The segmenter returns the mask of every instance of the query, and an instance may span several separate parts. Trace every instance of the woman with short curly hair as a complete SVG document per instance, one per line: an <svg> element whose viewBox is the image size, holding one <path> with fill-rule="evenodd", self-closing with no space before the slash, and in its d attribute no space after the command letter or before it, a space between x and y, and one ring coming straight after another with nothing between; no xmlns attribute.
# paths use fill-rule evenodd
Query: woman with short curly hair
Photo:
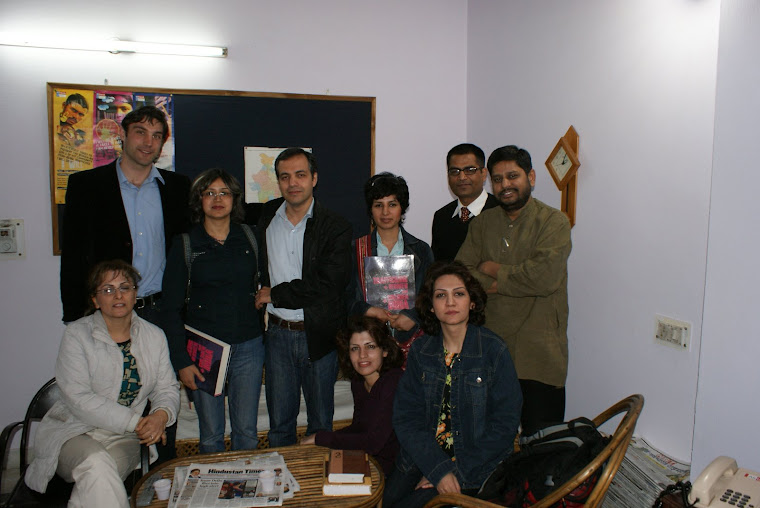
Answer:
<svg viewBox="0 0 760 508"><path fill-rule="evenodd" d="M428 244L407 232L402 226L410 202L408 186L404 178L387 172L383 172L373 176L365 183L364 192L367 213L371 221L372 231L368 234L355 240L352 244L352 278L347 290L347 300L349 307L349 315L364 315L376 318L388 323L396 340L402 347L420 332L417 314L413 308L394 311L371 305L365 299L366 291L364 277L364 258L368 256L395 256L410 255L414 257L415 293L419 291L427 269L433 261L432 250Z"/></svg>

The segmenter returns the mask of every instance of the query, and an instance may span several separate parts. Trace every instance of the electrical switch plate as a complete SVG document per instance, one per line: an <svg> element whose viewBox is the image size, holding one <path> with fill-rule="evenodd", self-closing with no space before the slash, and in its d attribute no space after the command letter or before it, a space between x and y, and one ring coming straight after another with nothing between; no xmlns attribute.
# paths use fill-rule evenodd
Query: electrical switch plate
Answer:
<svg viewBox="0 0 760 508"><path fill-rule="evenodd" d="M24 259L26 254L25 249L25 240L23 219L0 219L0 259Z"/></svg>
<svg viewBox="0 0 760 508"><path fill-rule="evenodd" d="M660 315L655 315L655 342L664 345L678 349L688 351L690 343L691 324L687 322L678 320Z"/></svg>

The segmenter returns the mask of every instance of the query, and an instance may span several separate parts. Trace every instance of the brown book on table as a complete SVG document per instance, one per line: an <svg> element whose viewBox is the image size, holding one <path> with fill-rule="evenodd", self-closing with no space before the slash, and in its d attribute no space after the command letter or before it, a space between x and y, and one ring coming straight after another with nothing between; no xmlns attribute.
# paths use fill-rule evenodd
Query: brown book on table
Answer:
<svg viewBox="0 0 760 508"><path fill-rule="evenodd" d="M371 494L371 475L368 458L365 452L360 450L332 450L326 456L323 490L323 495L334 496L367 495Z"/></svg>

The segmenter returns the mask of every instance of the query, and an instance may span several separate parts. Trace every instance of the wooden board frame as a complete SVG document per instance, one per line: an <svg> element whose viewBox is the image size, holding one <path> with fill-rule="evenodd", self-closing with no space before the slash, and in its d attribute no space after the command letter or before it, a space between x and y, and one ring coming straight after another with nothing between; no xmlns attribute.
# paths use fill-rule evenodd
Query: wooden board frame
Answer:
<svg viewBox="0 0 760 508"><path fill-rule="evenodd" d="M130 86L93 85L62 83L47 83L49 148L50 160L50 190L53 237L53 255L60 255L61 235L60 227L64 205L56 203L55 137L58 124L55 117L53 94L55 89L122 92L127 93L163 94L190 98L207 99L218 101L267 101L271 104L271 99L279 99L275 104L280 104L291 114L300 107L318 107L323 110L345 111L346 105L366 103L369 108L369 122L362 122L361 131L369 133L369 139L362 142L361 152L365 163L360 165L368 169L367 173L362 173L364 180L375 173L375 133L376 97L324 95L216 90L172 89L166 88ZM350 206L357 209L361 208L360 218L351 218L353 223L359 221L360 226L354 229L360 232L368 226L363 200L358 198ZM309 142L302 145L285 141L278 143L269 141L265 146L309 146ZM346 167L356 171L356 160L352 164L346 161ZM332 178L338 179L341 168L330 167L331 171L337 171L339 175L333 174ZM192 177L192 173L187 172L178 166L178 171ZM345 134L339 132L334 135L339 136ZM320 182L324 181L320 173ZM175 126L179 122L175 118Z"/></svg>

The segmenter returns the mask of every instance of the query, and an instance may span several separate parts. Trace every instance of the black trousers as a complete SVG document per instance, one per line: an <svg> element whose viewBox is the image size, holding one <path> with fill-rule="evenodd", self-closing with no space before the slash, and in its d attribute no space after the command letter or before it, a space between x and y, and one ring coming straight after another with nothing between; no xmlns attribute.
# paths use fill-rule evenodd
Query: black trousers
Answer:
<svg viewBox="0 0 760 508"><path fill-rule="evenodd" d="M151 469L157 468L160 464L176 457L176 442L177 422L166 428L167 442L165 446L160 441L155 445L158 453L158 460L151 465ZM159 310L156 303L139 309L135 309L136 313L142 318L160 327L158 315ZM159 299L158 305L161 304Z"/></svg>
<svg viewBox="0 0 760 508"><path fill-rule="evenodd" d="M564 421L565 405L565 387L556 387L533 380L519 379L523 398L521 422L522 428L521 435L528 436L547 424L556 423Z"/></svg>

